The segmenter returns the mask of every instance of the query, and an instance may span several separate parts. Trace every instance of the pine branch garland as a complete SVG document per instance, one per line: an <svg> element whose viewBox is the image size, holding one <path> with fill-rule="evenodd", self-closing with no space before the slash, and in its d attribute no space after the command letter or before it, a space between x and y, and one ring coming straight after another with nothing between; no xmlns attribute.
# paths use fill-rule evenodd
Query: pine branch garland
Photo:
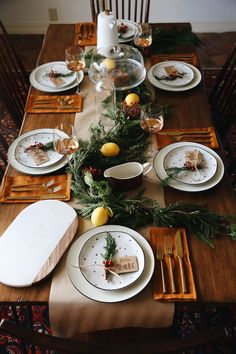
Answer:
<svg viewBox="0 0 236 354"><path fill-rule="evenodd" d="M224 236L228 236L236 241L236 225L231 225L232 220L228 217L217 214L201 205L195 205L191 203L173 203L162 209L159 204L154 200L147 198L140 192L134 196L130 197L114 190L103 177L103 170L109 167L129 161L145 162L144 152L147 146L150 135L141 130L138 119L131 120L127 118L122 110L118 108L114 111L108 111L107 113L114 121L114 126L109 132L105 132L103 125L90 126L91 137L90 141L85 141L79 140L80 148L70 161L68 169L72 176L72 188L73 192L79 199L80 205L76 210L79 215L85 218L89 218L95 208L100 206L111 208L113 215L109 220L110 223L123 225L135 229L141 227L150 225L170 227L184 227L192 234L212 247L214 238ZM111 141L117 143L121 149L121 154L116 157L108 158L101 155L100 149L103 144Z"/></svg>

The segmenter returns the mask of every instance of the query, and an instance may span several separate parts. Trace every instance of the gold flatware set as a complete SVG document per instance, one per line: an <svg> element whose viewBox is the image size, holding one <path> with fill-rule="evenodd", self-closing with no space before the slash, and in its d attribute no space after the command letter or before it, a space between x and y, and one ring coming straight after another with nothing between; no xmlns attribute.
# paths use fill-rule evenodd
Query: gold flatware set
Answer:
<svg viewBox="0 0 236 354"><path fill-rule="evenodd" d="M157 245L156 256L160 264L161 271L162 285L162 293L168 293L165 279L168 272L170 280L170 291L173 295L177 292L176 289L174 271L173 263L178 259L178 264L180 272L181 282L181 288L182 286L181 292L185 293L189 292L187 290L185 277L183 260L184 258L184 254L182 242L181 235L180 231L177 231L175 235L175 253L173 247L173 240L172 236L165 236L163 245L159 244ZM166 263L164 262L165 256L169 261ZM166 264L166 273L165 275L164 266Z"/></svg>
<svg viewBox="0 0 236 354"><path fill-rule="evenodd" d="M64 198L67 196L66 195L56 193L58 192L62 189L62 185L61 184L53 186L56 180L52 179L47 182L43 183L21 184L15 184L11 185L11 192L17 193L28 192L32 192L31 196L30 194L25 195L19 194L21 195L11 195L7 197L7 200L20 199L24 200L31 199L35 200L46 199L57 199ZM40 193L44 193L42 194L35 195L35 193Z"/></svg>
<svg viewBox="0 0 236 354"><path fill-rule="evenodd" d="M80 112L82 109L82 99L80 95L69 95L65 96L61 95L62 96L52 95L42 95L38 96L34 95L30 95L27 101L26 108L25 106L25 111L30 113L53 112L57 113L68 112Z"/></svg>
<svg viewBox="0 0 236 354"><path fill-rule="evenodd" d="M96 45L96 24L93 22L84 22L82 23L77 23L76 25L76 29L75 44L78 45Z"/></svg>
<svg viewBox="0 0 236 354"><path fill-rule="evenodd" d="M158 135L163 136L165 136L169 138L175 142L182 141L186 141L188 140L201 143L210 143L212 140L213 136L211 131L206 131L202 130L196 131L198 130L180 131L170 131L166 130L164 131L158 132Z"/></svg>
<svg viewBox="0 0 236 354"><path fill-rule="evenodd" d="M84 23L80 24L80 31L78 37L81 39L88 39L93 37L95 33L95 24L93 23L87 23L83 24Z"/></svg>
<svg viewBox="0 0 236 354"><path fill-rule="evenodd" d="M43 98L37 99L37 97L33 103L32 108L33 109L44 109L55 108L67 110L68 109L69 110L75 108L79 108L81 107L75 104L75 99L69 96L64 97L66 98L60 98L54 97L42 99Z"/></svg>

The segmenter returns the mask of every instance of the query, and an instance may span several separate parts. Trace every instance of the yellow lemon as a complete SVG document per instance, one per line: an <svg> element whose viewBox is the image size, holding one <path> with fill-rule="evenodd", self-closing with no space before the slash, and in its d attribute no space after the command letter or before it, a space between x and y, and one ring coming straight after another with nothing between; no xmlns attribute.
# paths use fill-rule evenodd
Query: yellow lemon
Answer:
<svg viewBox="0 0 236 354"><path fill-rule="evenodd" d="M105 143L104 146L103 144L100 150L103 156L108 157L113 157L118 155L120 151L120 149L118 145L114 143L110 142L109 143Z"/></svg>
<svg viewBox="0 0 236 354"><path fill-rule="evenodd" d="M97 207L97 208L93 210L91 217L91 221L93 225L97 227L103 225L107 223L109 217L107 208L103 207Z"/></svg>
<svg viewBox="0 0 236 354"><path fill-rule="evenodd" d="M115 68L116 67L116 63L113 59L107 58L102 61L102 62L107 69L107 70L111 70Z"/></svg>
<svg viewBox="0 0 236 354"><path fill-rule="evenodd" d="M139 104L140 100L139 96L138 95L134 93L131 93L127 95L125 99L125 101L127 105L127 106L131 107L136 104Z"/></svg>

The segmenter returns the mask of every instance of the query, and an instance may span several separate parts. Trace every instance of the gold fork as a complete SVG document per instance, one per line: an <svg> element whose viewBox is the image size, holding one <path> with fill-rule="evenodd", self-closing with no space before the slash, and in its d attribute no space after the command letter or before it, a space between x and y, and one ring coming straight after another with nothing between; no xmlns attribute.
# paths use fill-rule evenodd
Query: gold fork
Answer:
<svg viewBox="0 0 236 354"><path fill-rule="evenodd" d="M169 137L173 140L177 142L179 141L186 140L193 140L195 142L201 142L210 143L211 141L211 137L209 136L200 135L194 134L195 135L189 134L190 135L184 134L186 135L171 136Z"/></svg>
<svg viewBox="0 0 236 354"><path fill-rule="evenodd" d="M163 261L164 255L161 247L159 246L161 245L157 245L157 249L156 256L159 262L160 262L161 270L162 285L163 293L166 293L166 289L164 273Z"/></svg>
<svg viewBox="0 0 236 354"><path fill-rule="evenodd" d="M171 289L172 293L176 293L176 291L174 279L172 264L172 257L173 253L172 248L171 236L165 236L164 239L164 251L166 256L168 256L169 260L170 280L171 278Z"/></svg>
<svg viewBox="0 0 236 354"><path fill-rule="evenodd" d="M46 189L54 184L55 180L53 179L50 180L46 182L40 183L36 183L20 184L15 184L11 185L11 190L18 190L22 188L26 188L35 189L42 188Z"/></svg>

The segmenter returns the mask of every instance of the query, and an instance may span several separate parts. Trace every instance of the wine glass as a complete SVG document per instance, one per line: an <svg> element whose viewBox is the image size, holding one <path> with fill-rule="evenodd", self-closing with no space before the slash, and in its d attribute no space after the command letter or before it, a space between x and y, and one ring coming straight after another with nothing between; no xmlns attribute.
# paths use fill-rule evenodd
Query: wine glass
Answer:
<svg viewBox="0 0 236 354"><path fill-rule="evenodd" d="M73 124L65 123L59 123L53 130L53 140L54 150L60 154L68 157L68 163L71 155L77 151L79 147L78 139L78 135L75 127Z"/></svg>
<svg viewBox="0 0 236 354"><path fill-rule="evenodd" d="M152 43L152 28L150 24L146 23L141 23L138 27L135 32L134 39L134 44L143 51L142 52L143 54L144 50L144 49L150 47Z"/></svg>
<svg viewBox="0 0 236 354"><path fill-rule="evenodd" d="M79 84L80 84L80 80L79 71L83 70L85 66L85 61L84 52L82 48L78 46L74 46L67 48L65 51L65 59L67 67L70 71L76 72L77 83L77 87L76 94L80 95L84 98L87 94L87 91L84 89L80 89Z"/></svg>
<svg viewBox="0 0 236 354"><path fill-rule="evenodd" d="M150 133L150 147L148 151L147 152L147 156L149 157L153 157L155 152L153 148L153 138L155 137L155 133L156 133L162 129L164 124L164 116L163 111L158 104L153 103L149 103L141 108L140 123L141 128L145 131Z"/></svg>

